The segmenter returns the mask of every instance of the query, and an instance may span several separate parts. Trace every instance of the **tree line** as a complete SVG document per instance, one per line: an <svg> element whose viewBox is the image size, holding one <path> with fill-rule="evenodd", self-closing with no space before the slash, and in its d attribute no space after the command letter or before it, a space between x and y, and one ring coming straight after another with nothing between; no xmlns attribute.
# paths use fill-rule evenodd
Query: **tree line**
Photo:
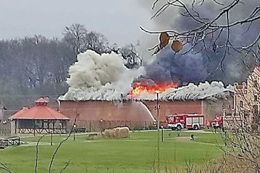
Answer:
<svg viewBox="0 0 260 173"><path fill-rule="evenodd" d="M33 103L34 99L40 96L48 96L55 98L66 92L68 87L66 83L69 68L76 60L77 54L84 52L89 49L94 51L100 54L114 52L122 54L126 67L133 68L140 66L141 62L136 50L136 45L130 44L120 48L115 44L110 45L109 41L107 39L103 34L92 31L88 31L82 24L72 24L71 26L65 27L62 38L49 38L39 35L28 37L5 40L0 40L0 99L2 106L4 106L8 109L18 109L23 106Z"/></svg>

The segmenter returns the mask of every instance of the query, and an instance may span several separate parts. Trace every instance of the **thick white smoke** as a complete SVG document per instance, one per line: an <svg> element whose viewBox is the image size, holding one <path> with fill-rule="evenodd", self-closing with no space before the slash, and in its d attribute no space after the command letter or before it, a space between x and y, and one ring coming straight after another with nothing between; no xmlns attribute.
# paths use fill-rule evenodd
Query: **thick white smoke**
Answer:
<svg viewBox="0 0 260 173"><path fill-rule="evenodd" d="M142 68L130 70L125 67L123 63L123 58L119 55L112 52L111 54L105 54L99 55L93 51L89 50L84 53L79 54L77 58L77 62L69 68L69 73L70 77L66 80L69 85L69 90L65 95L60 97L61 100L112 100L119 99L123 96L127 95L130 90L131 92L131 84L134 78L138 77L140 75L145 74L144 69Z"/></svg>

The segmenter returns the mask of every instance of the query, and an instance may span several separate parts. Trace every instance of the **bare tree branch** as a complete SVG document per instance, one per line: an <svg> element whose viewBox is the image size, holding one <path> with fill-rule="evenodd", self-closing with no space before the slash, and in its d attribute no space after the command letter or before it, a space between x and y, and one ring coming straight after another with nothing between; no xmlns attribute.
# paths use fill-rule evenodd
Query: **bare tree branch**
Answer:
<svg viewBox="0 0 260 173"><path fill-rule="evenodd" d="M62 173L69 165L70 161L71 160L67 161L63 168L61 169L60 173Z"/></svg>
<svg viewBox="0 0 260 173"><path fill-rule="evenodd" d="M70 137L73 131L74 131L74 127L73 125L70 131L68 136L67 134L67 137L60 142L53 154L51 158L49 166L48 171L50 173L52 172L52 168L51 170L53 163L53 162L55 158L55 157L63 143L67 141ZM65 168L68 166L69 162L68 161L64 167ZM76 123L76 119L75 117L74 124Z"/></svg>
<svg viewBox="0 0 260 173"><path fill-rule="evenodd" d="M36 151L35 155L36 153L35 162L35 173L37 173L38 164L39 152L39 144L40 140L46 135L44 135L40 137L37 142L36 147Z"/></svg>
<svg viewBox="0 0 260 173"><path fill-rule="evenodd" d="M203 6L205 2L204 0L199 1L195 0L188 2L180 0L169 0L163 4L159 7L151 18L159 17L163 13L169 8L172 7L176 10L179 10L180 15L190 19L195 23L197 23L194 27L189 29L185 31L179 31L175 29L170 30L158 31L151 31L140 27L141 30L149 34L154 34L158 35L163 32L168 33L171 40L179 40L185 45L189 44L192 46L184 52L180 52L180 56L196 49L197 47L202 46L205 48L205 52L209 53L208 49L216 53L218 49L219 50L224 50L220 52L221 54L218 63L215 67L215 69L212 69L208 76L210 76L218 71L223 71L225 59L229 56L231 50L244 56L244 53L251 52L257 58L255 51L256 47L259 42L260 38L260 32L256 39L250 43L246 45L240 46L233 43L234 39L234 34L232 34L233 28L243 26L241 25L249 24L249 25L244 33L248 32L254 22L260 21L260 7L259 5L251 9L248 16L245 16L235 20L230 19L230 15L236 7L242 4L245 6L248 5L241 0L234 0L226 2L217 0L208 0L215 4L218 8L218 13L214 17L210 19L202 15L203 13L196 8ZM162 50L157 43L153 48L147 49L151 51L153 50L155 54ZM154 1L152 9L155 9L155 6L159 4L160 0ZM224 43L218 40L223 40L223 36L226 39ZM207 44L213 45L212 47L204 46ZM227 22L223 23L224 16Z"/></svg>
<svg viewBox="0 0 260 173"><path fill-rule="evenodd" d="M9 173L13 173L2 163L0 163L0 169L1 169Z"/></svg>

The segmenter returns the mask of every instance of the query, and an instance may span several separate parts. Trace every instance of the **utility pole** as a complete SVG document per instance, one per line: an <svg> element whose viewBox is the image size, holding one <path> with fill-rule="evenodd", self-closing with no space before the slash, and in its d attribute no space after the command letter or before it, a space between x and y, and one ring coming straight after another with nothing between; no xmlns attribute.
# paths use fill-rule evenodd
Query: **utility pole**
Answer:
<svg viewBox="0 0 260 173"><path fill-rule="evenodd" d="M159 91L155 91L156 93L156 102L157 118L157 133L158 137L157 142L157 163L158 161L157 165L158 173L160 173L160 145L159 147L160 141L160 132L159 127L160 127L159 112Z"/></svg>
<svg viewBox="0 0 260 173"><path fill-rule="evenodd" d="M74 124L73 126L74 136L73 138L75 142L76 139L75 133L76 131L76 124Z"/></svg>

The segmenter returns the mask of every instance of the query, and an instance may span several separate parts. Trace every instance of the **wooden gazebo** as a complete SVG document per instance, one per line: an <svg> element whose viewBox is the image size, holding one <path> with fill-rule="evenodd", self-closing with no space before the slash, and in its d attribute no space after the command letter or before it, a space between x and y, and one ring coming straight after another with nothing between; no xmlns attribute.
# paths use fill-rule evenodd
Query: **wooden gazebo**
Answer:
<svg viewBox="0 0 260 173"><path fill-rule="evenodd" d="M31 108L29 108L25 107L13 115L9 118L14 124L14 132L15 134L20 133L34 133L32 134L39 133L66 133L67 131L67 123L70 119L61 113L47 106L48 102L48 101L42 98L39 99L35 101L35 106Z"/></svg>

